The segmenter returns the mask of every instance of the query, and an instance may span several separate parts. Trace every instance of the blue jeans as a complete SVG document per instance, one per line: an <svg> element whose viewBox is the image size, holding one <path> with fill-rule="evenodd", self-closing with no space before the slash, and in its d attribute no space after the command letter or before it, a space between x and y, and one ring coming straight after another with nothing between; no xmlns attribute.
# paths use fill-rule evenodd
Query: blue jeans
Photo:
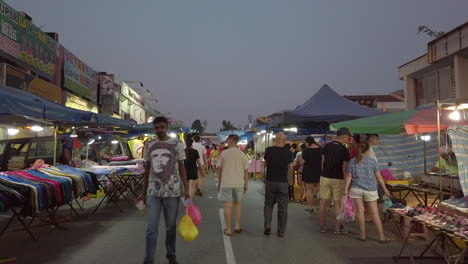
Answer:
<svg viewBox="0 0 468 264"><path fill-rule="evenodd" d="M176 258L176 223L178 212L178 208L180 197L161 198L154 196L148 196L146 205L147 207L148 225L146 233L146 254L144 264L154 264L154 257L157 246L159 220L162 210L164 213L166 232L166 239L167 259L171 260Z"/></svg>

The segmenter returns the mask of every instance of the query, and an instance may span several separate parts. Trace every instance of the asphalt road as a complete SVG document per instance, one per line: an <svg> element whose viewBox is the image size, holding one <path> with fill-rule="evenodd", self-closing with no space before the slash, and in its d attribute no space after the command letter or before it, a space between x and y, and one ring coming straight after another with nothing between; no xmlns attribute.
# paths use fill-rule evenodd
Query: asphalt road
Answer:
<svg viewBox="0 0 468 264"><path fill-rule="evenodd" d="M210 175L204 190L204 196L196 199L196 204L200 206L203 217L199 236L194 242L186 242L179 238L177 242L177 256L180 264L202 264L206 263L223 264L243 264L332 263L340 264L351 263L393 263L391 256L397 254L401 246L398 241L383 245L373 240L363 242L355 239L350 235L337 235L332 232L321 234L318 229L318 215L305 212L304 205L291 202L289 206L289 220L285 238L280 238L273 234L269 237L263 236L263 183L259 181L251 181L249 193L244 197L242 223L243 233L234 235L225 241L222 231L220 212L223 204L217 200L216 183L214 175ZM11 258L16 258L17 262L5 262L7 263L88 264L96 263L129 264L143 263L145 241L146 217L139 211L122 200L120 204L124 210L122 214L112 204L93 215L88 214L97 201L90 201L85 204L85 211L80 219L62 224L61 228L45 226L32 229L39 242L32 241L25 232L9 232L0 238L0 261ZM165 259L164 232L160 232L157 254L157 263L168 263ZM232 244L232 254L229 263L226 256L226 247L229 252L229 244ZM394 233L394 227L388 222L386 228L388 235ZM376 238L373 225L368 225L369 236ZM352 224L348 227L351 232L357 232L356 224ZM0 227L5 223L6 217L0 217ZM164 224L162 220L160 230L164 230ZM274 221L273 230L277 227ZM402 260L398 263L409 263Z"/></svg>

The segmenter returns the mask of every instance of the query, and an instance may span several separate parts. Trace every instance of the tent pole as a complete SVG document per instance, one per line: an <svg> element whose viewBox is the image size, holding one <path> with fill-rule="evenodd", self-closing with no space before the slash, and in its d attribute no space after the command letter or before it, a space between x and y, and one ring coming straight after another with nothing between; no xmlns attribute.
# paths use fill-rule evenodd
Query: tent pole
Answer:
<svg viewBox="0 0 468 264"><path fill-rule="evenodd" d="M438 99L437 102L437 118L438 136L439 160L439 199L441 203L442 201L442 170L440 165L442 164L442 159L440 154L441 138L441 122L440 118L441 112L441 105Z"/></svg>
<svg viewBox="0 0 468 264"><path fill-rule="evenodd" d="M57 141L58 127L55 123L54 125L54 154L53 165L55 166L57 162L56 163L57 159Z"/></svg>

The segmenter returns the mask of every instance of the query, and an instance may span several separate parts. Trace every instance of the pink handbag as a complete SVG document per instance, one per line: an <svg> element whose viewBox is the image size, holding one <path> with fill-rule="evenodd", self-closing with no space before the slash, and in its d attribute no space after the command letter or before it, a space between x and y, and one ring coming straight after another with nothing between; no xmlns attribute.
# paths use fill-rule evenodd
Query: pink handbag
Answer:
<svg viewBox="0 0 468 264"><path fill-rule="evenodd" d="M193 222L196 226L200 225L202 221L202 216L198 206L197 206L192 203L190 203L188 207L188 214L192 220Z"/></svg>

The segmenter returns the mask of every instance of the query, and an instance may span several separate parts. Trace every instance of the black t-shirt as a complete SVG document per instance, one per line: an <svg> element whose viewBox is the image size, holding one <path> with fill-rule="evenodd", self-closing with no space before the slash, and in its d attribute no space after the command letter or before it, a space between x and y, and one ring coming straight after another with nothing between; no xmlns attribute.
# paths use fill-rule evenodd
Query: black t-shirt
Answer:
<svg viewBox="0 0 468 264"><path fill-rule="evenodd" d="M287 182L288 169L289 165L292 161L292 156L290 150L286 148L282 147L273 146L267 148L265 154L264 158L266 162L267 170L266 180L272 182Z"/></svg>
<svg viewBox="0 0 468 264"><path fill-rule="evenodd" d="M197 178L198 170L197 161L200 157L198 151L192 148L188 148L184 151L186 151L186 158L184 161L186 172L188 178L191 179Z"/></svg>
<svg viewBox="0 0 468 264"><path fill-rule="evenodd" d="M322 174L322 151L321 147L317 147L319 148L308 148L302 152L302 158L305 162L303 166L303 175L307 177L311 177L316 178L321 176Z"/></svg>
<svg viewBox="0 0 468 264"><path fill-rule="evenodd" d="M343 162L350 160L349 152L347 148L341 143L333 141L325 145L323 152L324 156L324 161L323 172L322 176L329 178L338 179L344 179L343 170Z"/></svg>

